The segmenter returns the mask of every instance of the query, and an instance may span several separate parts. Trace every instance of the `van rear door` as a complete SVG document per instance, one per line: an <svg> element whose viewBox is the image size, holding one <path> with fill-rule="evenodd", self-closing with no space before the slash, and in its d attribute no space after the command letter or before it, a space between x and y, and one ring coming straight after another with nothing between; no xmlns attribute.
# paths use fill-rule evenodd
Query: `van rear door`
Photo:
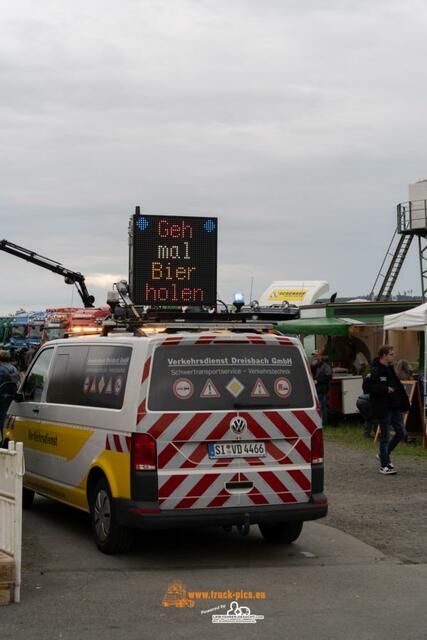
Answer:
<svg viewBox="0 0 427 640"><path fill-rule="evenodd" d="M153 350L151 376L144 416L137 429L146 432L157 440L159 497L162 509L210 508L308 502L311 492L311 436L320 426L307 365L296 340L275 336L237 336L233 334L217 334L213 336L168 339Z"/></svg>

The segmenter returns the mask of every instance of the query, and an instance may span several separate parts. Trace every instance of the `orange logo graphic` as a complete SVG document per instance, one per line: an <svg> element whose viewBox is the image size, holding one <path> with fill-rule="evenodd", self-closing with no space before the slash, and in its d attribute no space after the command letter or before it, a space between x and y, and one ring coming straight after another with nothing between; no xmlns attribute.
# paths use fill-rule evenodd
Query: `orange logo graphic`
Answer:
<svg viewBox="0 0 427 640"><path fill-rule="evenodd" d="M162 606L166 608L171 607L183 608L187 607L189 608L193 608L195 604L193 600L189 599L187 596L187 591L185 586L182 581L177 580L171 583L170 583L163 598L162 602Z"/></svg>

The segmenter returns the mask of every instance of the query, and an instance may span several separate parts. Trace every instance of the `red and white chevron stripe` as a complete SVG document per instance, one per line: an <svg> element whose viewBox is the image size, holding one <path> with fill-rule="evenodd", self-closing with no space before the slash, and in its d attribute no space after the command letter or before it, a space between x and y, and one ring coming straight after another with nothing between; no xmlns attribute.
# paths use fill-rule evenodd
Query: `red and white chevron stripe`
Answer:
<svg viewBox="0 0 427 640"><path fill-rule="evenodd" d="M113 434L109 433L106 437L105 449L121 453L130 453L131 445L131 436L127 436L122 434Z"/></svg>
<svg viewBox="0 0 427 640"><path fill-rule="evenodd" d="M153 341L153 346L143 366L137 418L137 431L150 434L157 442L159 486L159 499L162 509L217 508L223 506L248 506L256 504L276 504L308 501L311 488L311 436L321 425L319 410L274 411L208 412L193 412L147 413L146 404L149 376L154 348L158 346L175 346L180 343L205 345L215 343L237 343L297 345L296 339L281 335L259 334L240 335L223 333L219 334L205 333L182 336L160 335ZM214 461L209 458L207 443L234 440L236 436L230 432L230 420L237 415L244 417L247 422L247 429L241 440L265 442L267 455L262 458L222 459ZM247 492L226 490L226 483L242 481L253 483Z"/></svg>
<svg viewBox="0 0 427 640"><path fill-rule="evenodd" d="M249 506L253 504L272 504L304 502L308 501L310 495L311 481L311 471L291 469L285 471L277 468L266 470L259 469L246 472L227 471L213 469L208 473L199 474L195 477L185 473L170 475L162 482L162 475L159 476L160 486L160 497L159 501L163 509L186 508L205 508L223 506ZM226 489L226 484L230 482L244 482L252 482L252 487L248 489L247 493L241 492L235 493Z"/></svg>

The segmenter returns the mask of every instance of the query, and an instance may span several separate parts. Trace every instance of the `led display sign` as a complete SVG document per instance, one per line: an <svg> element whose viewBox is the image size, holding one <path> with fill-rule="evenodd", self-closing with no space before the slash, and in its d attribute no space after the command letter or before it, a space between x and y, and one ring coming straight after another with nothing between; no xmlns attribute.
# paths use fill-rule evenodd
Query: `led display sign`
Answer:
<svg viewBox="0 0 427 640"><path fill-rule="evenodd" d="M162 306L216 305L217 265L217 218L207 217L190 217L149 215L136 213L131 219L130 236L130 270L129 279L132 301L137 305Z"/></svg>

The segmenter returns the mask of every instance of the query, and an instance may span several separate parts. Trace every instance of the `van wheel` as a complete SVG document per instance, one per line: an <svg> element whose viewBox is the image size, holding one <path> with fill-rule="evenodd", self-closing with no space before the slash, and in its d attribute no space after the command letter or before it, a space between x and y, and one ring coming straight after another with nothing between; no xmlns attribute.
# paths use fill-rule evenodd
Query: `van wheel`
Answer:
<svg viewBox="0 0 427 640"><path fill-rule="evenodd" d="M106 478L100 478L93 493L91 503L91 515L92 529L96 544L99 550L107 554L116 554L126 552L131 548L133 540L133 531L118 524L116 511L110 488Z"/></svg>
<svg viewBox="0 0 427 640"><path fill-rule="evenodd" d="M34 500L35 492L32 490L28 489L24 487L23 490L22 499L22 503L23 509L30 509L32 506Z"/></svg>
<svg viewBox="0 0 427 640"><path fill-rule="evenodd" d="M303 522L296 521L298 522L280 523L267 523L258 525L262 535L266 541L274 543L289 544L295 541L299 536L303 527Z"/></svg>

